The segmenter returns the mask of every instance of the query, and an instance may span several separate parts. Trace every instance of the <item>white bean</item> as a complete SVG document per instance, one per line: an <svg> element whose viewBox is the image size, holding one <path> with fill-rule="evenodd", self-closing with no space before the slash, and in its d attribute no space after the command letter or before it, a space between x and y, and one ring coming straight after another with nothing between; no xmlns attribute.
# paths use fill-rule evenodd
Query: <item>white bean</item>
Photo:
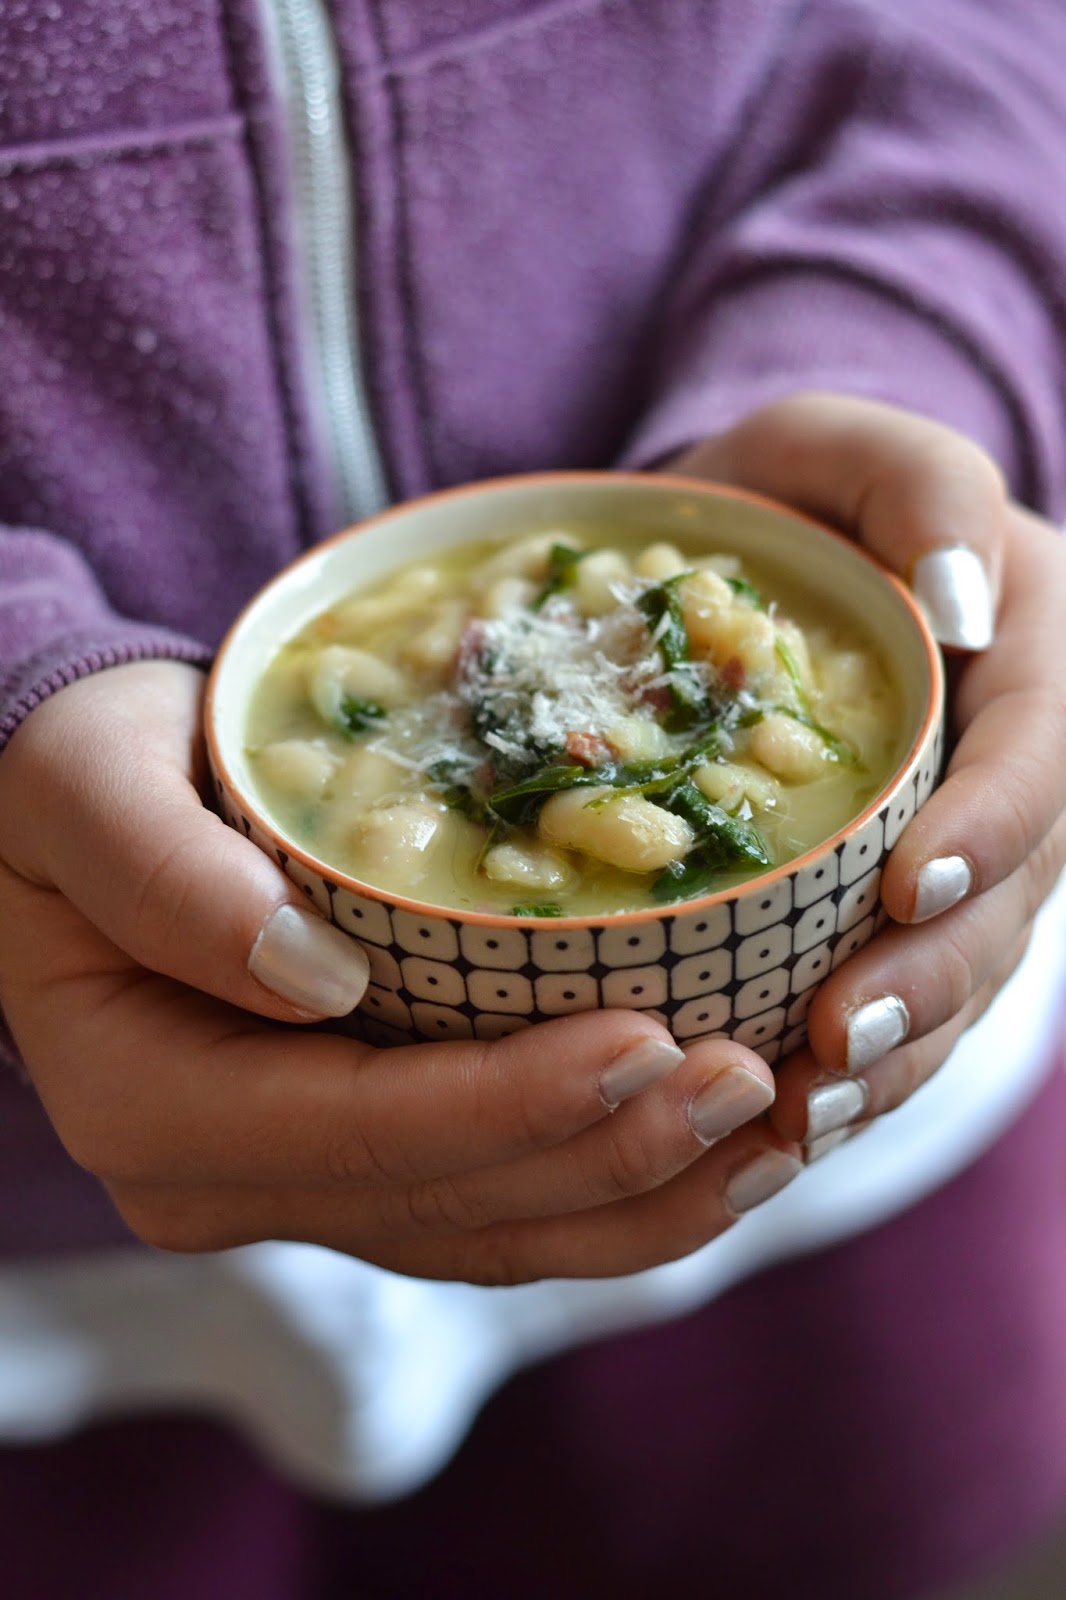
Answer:
<svg viewBox="0 0 1066 1600"><path fill-rule="evenodd" d="M353 826L353 843L377 880L386 880L393 886L401 889L414 886L424 875L430 853L440 841L446 813L427 804L398 804L369 810Z"/></svg>
<svg viewBox="0 0 1066 1600"><path fill-rule="evenodd" d="M768 809L776 806L779 796L779 787L767 773L759 772L744 764L720 761L702 763L693 774L693 780L707 798L722 805L726 810L733 811L746 799L757 809Z"/></svg>
<svg viewBox="0 0 1066 1600"><path fill-rule="evenodd" d="M659 582L664 581L690 568L693 564L687 561L677 547L667 542L658 542L645 547L638 556L634 564L636 575Z"/></svg>
<svg viewBox="0 0 1066 1600"><path fill-rule="evenodd" d="M349 753L337 774L332 787L338 802L351 798L359 801L361 810L408 786L410 779L408 771L382 751L360 743Z"/></svg>
<svg viewBox="0 0 1066 1600"><path fill-rule="evenodd" d="M579 787L549 797L538 816L538 832L547 842L563 848L574 849L633 873L660 870L692 849L695 837L689 823L638 795L615 796L609 787Z"/></svg>
<svg viewBox="0 0 1066 1600"><path fill-rule="evenodd" d="M573 873L565 859L555 851L533 843L525 844L510 841L492 847L486 852L482 868L491 880L530 890L544 890L562 888L572 880Z"/></svg>
<svg viewBox="0 0 1066 1600"><path fill-rule="evenodd" d="M362 699L390 708L403 704L409 697L409 685L404 675L395 667L367 651L345 645L331 645L320 651L311 669L309 681L309 694L312 704L325 721L335 725L340 719L343 701L347 698Z"/></svg>
<svg viewBox="0 0 1066 1600"><path fill-rule="evenodd" d="M723 668L733 661L739 662L747 679L772 683L783 669L775 651L775 627L769 615L736 596L726 581L711 571L701 571L680 585L680 595L684 620L694 654L708 656L718 668Z"/></svg>
<svg viewBox="0 0 1066 1600"><path fill-rule="evenodd" d="M259 754L259 767L266 781L281 792L294 798L310 799L319 797L339 765L338 758L317 742L300 739L290 739L275 742L265 747Z"/></svg>
<svg viewBox="0 0 1066 1600"><path fill-rule="evenodd" d="M438 593L444 584L444 574L436 567L413 568L404 574L402 581L373 596L356 595L334 608L323 621L331 624L339 638L363 638L369 630L395 622L408 614L413 614Z"/></svg>
<svg viewBox="0 0 1066 1600"><path fill-rule="evenodd" d="M786 782L804 782L812 780L825 772L829 754L825 742L816 731L781 713L768 713L751 731L749 751L761 765Z"/></svg>
<svg viewBox="0 0 1066 1600"><path fill-rule="evenodd" d="M515 576L536 580L542 582L548 575L550 557L553 546L560 544L573 548L580 548L580 541L568 532L561 530L551 530L502 545L498 552L483 563L479 575L479 588L486 588L499 578Z"/></svg>
<svg viewBox="0 0 1066 1600"><path fill-rule="evenodd" d="M404 665L415 671L427 673L440 673L450 665L456 653L468 613L467 603L462 600L451 600L440 604L425 618L425 622L403 646L401 656Z"/></svg>
<svg viewBox="0 0 1066 1600"><path fill-rule="evenodd" d="M824 700L841 705L860 705L884 689L872 658L860 650L838 650L821 658L819 674L819 691Z"/></svg>
<svg viewBox="0 0 1066 1600"><path fill-rule="evenodd" d="M621 718L605 731L606 742L626 760L636 762L652 760L667 753L670 748L669 736L660 724L650 716L631 715Z"/></svg>
<svg viewBox="0 0 1066 1600"><path fill-rule="evenodd" d="M479 615L486 618L499 618L514 610L528 608L538 593L538 586L530 580L517 576L509 576L501 578L490 584L481 597L478 608Z"/></svg>
<svg viewBox="0 0 1066 1600"><path fill-rule="evenodd" d="M604 549L587 554L575 567L572 594L577 608L586 616L601 616L619 605L614 591L617 584L626 582L633 575L628 561L620 551Z"/></svg>

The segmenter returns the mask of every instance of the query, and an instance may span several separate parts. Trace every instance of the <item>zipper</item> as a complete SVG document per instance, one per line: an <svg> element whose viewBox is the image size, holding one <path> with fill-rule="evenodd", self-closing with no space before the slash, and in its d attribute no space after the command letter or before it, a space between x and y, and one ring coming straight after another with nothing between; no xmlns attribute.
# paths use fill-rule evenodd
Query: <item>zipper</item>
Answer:
<svg viewBox="0 0 1066 1600"><path fill-rule="evenodd" d="M331 478L338 527L361 520L388 505L390 497L373 426L361 357L356 288L357 247L351 161L344 120L340 67L325 0L259 0L276 89L284 116L293 203L293 245L297 268L297 297L305 359L305 379L315 433Z"/></svg>

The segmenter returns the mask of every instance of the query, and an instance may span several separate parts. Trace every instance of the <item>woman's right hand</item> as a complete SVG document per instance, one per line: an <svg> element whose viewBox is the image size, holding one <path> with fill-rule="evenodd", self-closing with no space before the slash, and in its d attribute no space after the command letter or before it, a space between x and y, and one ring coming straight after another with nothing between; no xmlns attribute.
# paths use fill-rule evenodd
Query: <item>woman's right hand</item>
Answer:
<svg viewBox="0 0 1066 1600"><path fill-rule="evenodd" d="M113 668L64 688L33 710L0 758L0 1003L43 1105L72 1157L100 1179L133 1232L160 1247L200 1252L274 1237L317 1242L407 1274L491 1283L628 1273L692 1251L799 1172L798 1147L775 1135L761 1114L773 1099L773 1076L758 1056L724 1039L703 1041L682 1054L653 1019L617 1010L556 1019L492 1043L454 1042L379 1050L328 1032L277 1026L346 1013L366 987L366 961L356 943L307 909L295 887L266 856L201 804L201 673L181 663L149 662Z"/></svg>

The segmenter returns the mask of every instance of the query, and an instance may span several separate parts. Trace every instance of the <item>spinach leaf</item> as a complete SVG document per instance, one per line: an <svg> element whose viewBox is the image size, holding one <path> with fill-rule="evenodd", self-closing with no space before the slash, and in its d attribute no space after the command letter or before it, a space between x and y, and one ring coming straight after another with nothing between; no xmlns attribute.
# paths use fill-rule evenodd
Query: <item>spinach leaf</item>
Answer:
<svg viewBox="0 0 1066 1600"><path fill-rule="evenodd" d="M363 732L375 721L384 718L387 714L386 709L378 703L348 695L342 698L338 714L338 725L341 731L351 737Z"/></svg>
<svg viewBox="0 0 1066 1600"><path fill-rule="evenodd" d="M539 904L522 904L512 907L511 915L518 916L548 918L554 918L563 916L562 908L558 904L552 903L541 903Z"/></svg>
<svg viewBox="0 0 1066 1600"><path fill-rule="evenodd" d="M694 852L683 859L670 863L655 880L652 886L652 895L660 904L691 898L710 891L715 876L716 868L706 860L701 852Z"/></svg>
<svg viewBox="0 0 1066 1600"><path fill-rule="evenodd" d="M665 808L684 818L693 828L697 837L697 849L717 853L721 866L745 862L753 866L768 866L771 859L761 835L753 825L739 818L732 816L720 806L706 798L694 784L686 782L680 785L661 802Z"/></svg>
<svg viewBox="0 0 1066 1600"><path fill-rule="evenodd" d="M552 546L549 557L547 582L540 592L531 603L530 610L539 611L549 597L572 585L576 567L590 552L566 545L558 543Z"/></svg>
<svg viewBox="0 0 1066 1600"><path fill-rule="evenodd" d="M651 796L670 791L702 761L710 757L717 748L717 732L713 728L680 754L642 763L609 763L595 768L551 762L522 782L494 791L486 802L493 813L512 823L530 822L549 795L578 787L606 787L614 791L612 795L594 798L588 803L596 807L612 798L633 794Z"/></svg>
<svg viewBox="0 0 1066 1600"><path fill-rule="evenodd" d="M486 806L487 798L478 775L463 771L461 764L453 760L441 759L426 768L426 777L434 787L438 789L445 804L475 822L483 822L486 818Z"/></svg>
<svg viewBox="0 0 1066 1600"><path fill-rule="evenodd" d="M725 580L734 593L748 601L755 609L764 609L762 597L758 589L746 579L736 576L730 576Z"/></svg>
<svg viewBox="0 0 1066 1600"><path fill-rule="evenodd" d="M813 715L809 699L796 661L784 640L777 633L774 644L775 653L784 666L797 701L797 708L779 705L766 708L790 717L817 734L825 744L830 760L848 767L859 767L857 753L849 744L817 721Z"/></svg>
<svg viewBox="0 0 1066 1600"><path fill-rule="evenodd" d="M770 854L758 830L707 799L693 783L683 782L660 802L667 809L684 818L697 834L694 847L685 857L668 865L652 885L653 896L661 902L690 898L711 889L717 876L723 871L741 864L757 869L771 864Z"/></svg>
<svg viewBox="0 0 1066 1600"><path fill-rule="evenodd" d="M653 640L659 650L670 678L668 687L671 703L662 725L670 732L684 731L708 714L707 699L692 662L690 644L679 594L679 584L692 573L683 572L650 587L637 597L636 604L644 617Z"/></svg>
<svg viewBox="0 0 1066 1600"><path fill-rule="evenodd" d="M494 792L488 797L488 805L495 814L507 822L520 823L531 821L542 803L550 794L582 786L598 786L610 781L608 774L615 770L611 767L597 768L553 763L542 768L528 779Z"/></svg>

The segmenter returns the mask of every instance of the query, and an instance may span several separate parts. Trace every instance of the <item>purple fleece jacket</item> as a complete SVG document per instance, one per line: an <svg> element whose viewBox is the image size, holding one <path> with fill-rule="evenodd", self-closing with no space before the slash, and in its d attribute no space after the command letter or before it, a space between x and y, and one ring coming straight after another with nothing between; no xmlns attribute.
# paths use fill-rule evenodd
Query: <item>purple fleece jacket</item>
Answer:
<svg viewBox="0 0 1066 1600"><path fill-rule="evenodd" d="M889 399L950 422L991 449L1022 499L1058 515L1066 508L1066 6L1055 0L439 0L332 0L353 160L363 354L379 440L396 498L471 478L534 467L647 463L786 391L815 386ZM245 597L337 519L306 388L281 128L256 0L7 0L0 10L0 742L43 697L84 672L161 654L203 663ZM0 1251L29 1253L119 1240L125 1235L98 1186L63 1155L30 1090L12 1072L0 1078Z"/></svg>

